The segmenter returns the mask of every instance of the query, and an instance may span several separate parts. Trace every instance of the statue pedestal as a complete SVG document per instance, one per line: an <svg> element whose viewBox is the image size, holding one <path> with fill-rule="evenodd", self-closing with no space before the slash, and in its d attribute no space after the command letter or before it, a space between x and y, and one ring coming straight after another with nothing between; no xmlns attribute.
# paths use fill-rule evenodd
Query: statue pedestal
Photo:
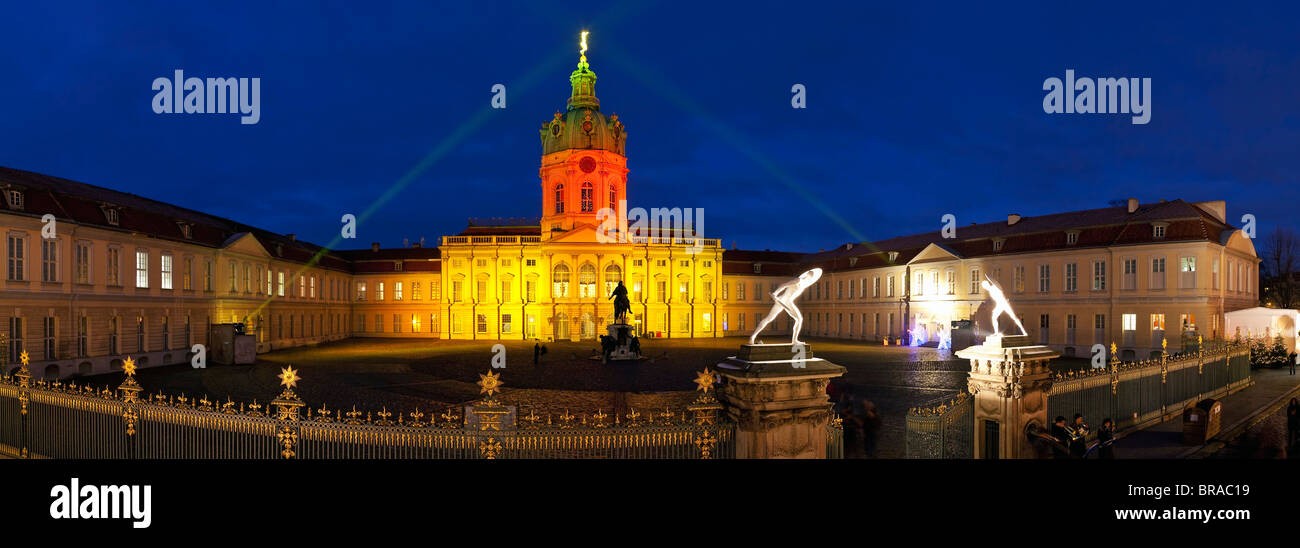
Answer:
<svg viewBox="0 0 1300 548"><path fill-rule="evenodd" d="M832 405L825 391L830 379L841 376L846 369L823 359L813 358L810 346L786 344L744 344L737 356L727 358L715 367L723 379L719 397L729 417L738 424L736 443L736 458L827 458L827 426L832 416Z"/></svg>
<svg viewBox="0 0 1300 548"><path fill-rule="evenodd" d="M971 366L968 381L968 390L973 397L974 432L974 458L1035 458L1034 450L1026 434L1026 428L1032 423L1044 431L1050 427L1047 415L1047 398L1052 385L1048 363L1059 355L1048 347L1032 344L1028 336L993 336L987 338L985 343L955 352L958 357L970 360Z"/></svg>
<svg viewBox="0 0 1300 548"><path fill-rule="evenodd" d="M611 361L616 361L637 360L641 359L641 355L639 351L639 340L635 348L632 343L636 339L634 327L628 324L618 323L607 325L607 330L608 336L614 340L614 347L607 358Z"/></svg>

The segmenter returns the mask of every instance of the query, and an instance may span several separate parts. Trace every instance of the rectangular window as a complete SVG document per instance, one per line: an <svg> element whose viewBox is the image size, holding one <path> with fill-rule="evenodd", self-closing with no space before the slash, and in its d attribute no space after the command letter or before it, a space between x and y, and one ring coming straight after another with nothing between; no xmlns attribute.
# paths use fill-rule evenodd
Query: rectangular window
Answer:
<svg viewBox="0 0 1300 548"><path fill-rule="evenodd" d="M276 295L280 297L284 297L285 277L285 273L281 271L277 272L276 283Z"/></svg>
<svg viewBox="0 0 1300 548"><path fill-rule="evenodd" d="M298 286L299 292L298 297L301 298L306 296L306 277L300 275L298 278Z"/></svg>
<svg viewBox="0 0 1300 548"><path fill-rule="evenodd" d="M1137 267L1137 259L1127 258L1123 260L1123 289L1130 290L1136 289Z"/></svg>
<svg viewBox="0 0 1300 548"><path fill-rule="evenodd" d="M526 301L531 303L536 301L536 282L533 280L527 280L525 283L525 297ZM635 284L639 289L639 281Z"/></svg>
<svg viewBox="0 0 1300 548"><path fill-rule="evenodd" d="M1093 279L1092 290L1097 291L1102 291L1106 289L1106 263L1103 261L1098 261L1093 263Z"/></svg>
<svg viewBox="0 0 1300 548"><path fill-rule="evenodd" d="M872 298L879 298L880 296L881 285L880 282L880 277L876 276L877 277L873 277L872 290L871 294Z"/></svg>
<svg viewBox="0 0 1300 548"><path fill-rule="evenodd" d="M1151 289L1161 290L1165 288L1166 259L1162 257L1152 259L1151 282Z"/></svg>
<svg viewBox="0 0 1300 548"><path fill-rule="evenodd" d="M969 294L976 295L980 294L981 284L982 283L980 268L972 268L970 271L970 285Z"/></svg>
<svg viewBox="0 0 1300 548"><path fill-rule="evenodd" d="M502 314L501 318L501 333L506 334L512 333L512 318L511 314Z"/></svg>
<svg viewBox="0 0 1300 548"><path fill-rule="evenodd" d="M1213 259L1211 265L1212 269L1211 271L1212 285L1212 289L1219 289L1219 259Z"/></svg>
<svg viewBox="0 0 1300 548"><path fill-rule="evenodd" d="M55 282L59 281L58 261L58 240L54 239L43 239L41 247L42 249L42 282Z"/></svg>
<svg viewBox="0 0 1300 548"><path fill-rule="evenodd" d="M362 281L358 281L356 284L356 301L366 301L367 286L366 282Z"/></svg>
<svg viewBox="0 0 1300 548"><path fill-rule="evenodd" d="M1136 330L1136 314L1122 314L1122 331L1132 331Z"/></svg>
<svg viewBox="0 0 1300 548"><path fill-rule="evenodd" d="M1196 257L1180 257L1180 288L1189 289L1196 287Z"/></svg>
<svg viewBox="0 0 1300 548"><path fill-rule="evenodd" d="M136 255L136 279L135 288L148 288L148 250L137 250Z"/></svg>
<svg viewBox="0 0 1300 548"><path fill-rule="evenodd" d="M385 298L385 282L377 282L376 286L375 299L377 301L383 301Z"/></svg>
<svg viewBox="0 0 1300 548"><path fill-rule="evenodd" d="M678 291L679 295L679 302L685 303L689 301L689 282L679 282L679 287Z"/></svg>
<svg viewBox="0 0 1300 548"><path fill-rule="evenodd" d="M189 291L193 289L192 281L193 269L193 259L188 257L183 260L183 290Z"/></svg>
<svg viewBox="0 0 1300 548"><path fill-rule="evenodd" d="M75 257L76 283L87 284L91 283L90 270L90 244L85 242L76 243Z"/></svg>
<svg viewBox="0 0 1300 548"><path fill-rule="evenodd" d="M703 295L703 299L706 303L708 302L712 302L713 298L713 288L712 281L703 281L702 284Z"/></svg>
<svg viewBox="0 0 1300 548"><path fill-rule="evenodd" d="M78 318L77 349L78 357L88 357L88 317L83 315Z"/></svg>
<svg viewBox="0 0 1300 548"><path fill-rule="evenodd" d="M743 301L746 300L746 289L747 285L743 282L738 282L736 287L737 291L736 299L739 301Z"/></svg>
<svg viewBox="0 0 1300 548"><path fill-rule="evenodd" d="M1050 291L1050 265L1044 264L1039 266L1038 292L1042 293L1046 293Z"/></svg>
<svg viewBox="0 0 1300 548"><path fill-rule="evenodd" d="M57 359L55 352L55 332L55 317L48 316L43 319L43 356L45 360L52 360Z"/></svg>
<svg viewBox="0 0 1300 548"><path fill-rule="evenodd" d="M452 286L452 293L451 297L453 302L463 302L463 281L453 281ZM454 315L452 320L455 321Z"/></svg>
<svg viewBox="0 0 1300 548"><path fill-rule="evenodd" d="M479 334L487 334L487 318L485 314L476 314L476 332Z"/></svg>
<svg viewBox="0 0 1300 548"><path fill-rule="evenodd" d="M163 254L160 258L160 288L169 290L173 288L173 257L169 254Z"/></svg>
<svg viewBox="0 0 1300 548"><path fill-rule="evenodd" d="M440 293L440 280L431 280L429 284L429 296L430 300L438 300L441 298Z"/></svg>
<svg viewBox="0 0 1300 548"><path fill-rule="evenodd" d="M403 282L394 282L394 300L399 301L403 300Z"/></svg>
<svg viewBox="0 0 1300 548"><path fill-rule="evenodd" d="M106 283L110 286L121 286L120 275L120 265L121 249L114 247L107 248L106 267Z"/></svg>
<svg viewBox="0 0 1300 548"><path fill-rule="evenodd" d="M487 291L488 289L487 280L477 280L476 283L476 302L486 302L487 298Z"/></svg>
<svg viewBox="0 0 1300 548"><path fill-rule="evenodd" d="M510 302L512 295L512 281L501 281L500 298L502 302Z"/></svg>
<svg viewBox="0 0 1300 548"><path fill-rule="evenodd" d="M411 282L411 290L412 300L418 301L422 299L421 288L421 282Z"/></svg>
<svg viewBox="0 0 1300 548"><path fill-rule="evenodd" d="M1025 271L1024 266L1020 265L1013 266L1013 287L1015 292L1020 293L1025 291Z"/></svg>
<svg viewBox="0 0 1300 548"><path fill-rule="evenodd" d="M20 356L24 349L24 339L23 318L15 316L9 318L9 336L8 340L9 348L9 363L20 363Z"/></svg>
<svg viewBox="0 0 1300 548"><path fill-rule="evenodd" d="M1065 266L1065 281L1064 292L1077 292L1077 263L1067 263Z"/></svg>
<svg viewBox="0 0 1300 548"><path fill-rule="evenodd" d="M886 277L887 281L887 286L886 297L893 297L895 294L895 278L892 274Z"/></svg>
<svg viewBox="0 0 1300 548"><path fill-rule="evenodd" d="M945 283L947 295L954 295L955 293L956 280L955 271L950 269L946 271L945 275L946 279Z"/></svg>
<svg viewBox="0 0 1300 548"><path fill-rule="evenodd" d="M309 280L308 293L308 297L314 299L316 296L316 277L312 276ZM398 291L398 300L402 299L401 298L400 293L401 293L400 282L397 289Z"/></svg>
<svg viewBox="0 0 1300 548"><path fill-rule="evenodd" d="M393 333L400 333L402 330L402 318L401 314L392 314L393 329Z"/></svg>
<svg viewBox="0 0 1300 548"><path fill-rule="evenodd" d="M22 281L26 279L25 274L25 251L26 239L25 235L10 234L7 239L8 240L7 261L7 280Z"/></svg>
<svg viewBox="0 0 1300 548"><path fill-rule="evenodd" d="M912 289L912 294L918 296L924 296L924 273L920 272L916 272L914 277L914 281Z"/></svg>

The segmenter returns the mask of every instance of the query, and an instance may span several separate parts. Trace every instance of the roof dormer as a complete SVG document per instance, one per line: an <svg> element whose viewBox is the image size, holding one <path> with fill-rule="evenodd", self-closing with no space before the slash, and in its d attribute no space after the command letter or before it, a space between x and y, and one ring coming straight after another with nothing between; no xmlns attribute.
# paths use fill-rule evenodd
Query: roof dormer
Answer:
<svg viewBox="0 0 1300 548"><path fill-rule="evenodd" d="M99 207L104 214L106 223L111 226L119 226L121 214L120 213L121 207L109 203L101 202Z"/></svg>
<svg viewBox="0 0 1300 548"><path fill-rule="evenodd" d="M1169 223L1165 222L1152 222L1152 237L1157 240L1164 239L1166 236Z"/></svg>
<svg viewBox="0 0 1300 548"><path fill-rule="evenodd" d="M13 210L18 210L20 211L25 209L25 194L23 189L11 186L4 189L4 198L9 208Z"/></svg>
<svg viewBox="0 0 1300 548"><path fill-rule="evenodd" d="M1072 246L1077 244L1079 239L1080 231L1078 230L1070 230L1066 232L1066 245Z"/></svg>

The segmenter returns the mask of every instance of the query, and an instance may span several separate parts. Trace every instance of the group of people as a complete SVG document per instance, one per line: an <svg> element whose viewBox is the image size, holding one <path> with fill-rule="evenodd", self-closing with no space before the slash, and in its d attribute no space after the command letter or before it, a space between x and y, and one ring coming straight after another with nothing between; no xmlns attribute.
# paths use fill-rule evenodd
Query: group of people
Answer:
<svg viewBox="0 0 1300 548"><path fill-rule="evenodd" d="M849 383L828 383L827 392L834 404L834 412L842 419L844 458L874 458L877 454L878 442L882 421L874 403L858 392L857 388Z"/></svg>
<svg viewBox="0 0 1300 548"><path fill-rule="evenodd" d="M1101 459L1115 459L1114 445L1115 437L1114 422L1109 418L1104 419L1093 443L1089 445L1090 426L1085 422L1083 415L1076 413L1068 423L1064 416L1056 416L1049 432L1031 431L1030 435L1041 446L1045 446L1050 452L1052 458L1063 459L1095 457Z"/></svg>

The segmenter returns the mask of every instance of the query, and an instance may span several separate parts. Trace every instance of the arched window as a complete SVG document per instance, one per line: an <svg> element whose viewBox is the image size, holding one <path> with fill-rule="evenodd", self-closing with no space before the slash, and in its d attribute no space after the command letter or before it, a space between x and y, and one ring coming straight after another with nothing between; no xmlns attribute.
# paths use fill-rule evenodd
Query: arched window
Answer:
<svg viewBox="0 0 1300 548"><path fill-rule="evenodd" d="M553 297L558 298L567 297L570 280L570 270L565 264L559 264L554 267L552 276L553 288Z"/></svg>
<svg viewBox="0 0 1300 548"><path fill-rule="evenodd" d="M613 295L612 294L619 281L621 281L621 268L616 264L609 264L605 270L605 296Z"/></svg>
<svg viewBox="0 0 1300 548"><path fill-rule="evenodd" d="M594 297L596 289L596 268L590 263L585 263L580 267L579 271L580 297Z"/></svg>
<svg viewBox="0 0 1300 548"><path fill-rule="evenodd" d="M609 206L610 210L617 212L618 211L617 202L617 192L615 187L611 186L608 193L609 199Z"/></svg>
<svg viewBox="0 0 1300 548"><path fill-rule="evenodd" d="M555 210L556 214L560 214L564 213L564 201L563 184L558 184L555 188Z"/></svg>
<svg viewBox="0 0 1300 548"><path fill-rule="evenodd" d="M594 209L594 202L593 187L590 182L584 182L581 188L580 196L581 200L581 212L592 212Z"/></svg>

